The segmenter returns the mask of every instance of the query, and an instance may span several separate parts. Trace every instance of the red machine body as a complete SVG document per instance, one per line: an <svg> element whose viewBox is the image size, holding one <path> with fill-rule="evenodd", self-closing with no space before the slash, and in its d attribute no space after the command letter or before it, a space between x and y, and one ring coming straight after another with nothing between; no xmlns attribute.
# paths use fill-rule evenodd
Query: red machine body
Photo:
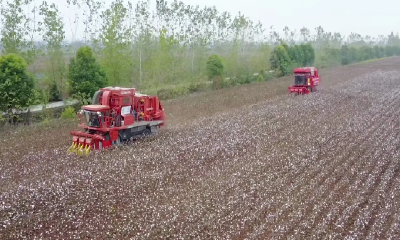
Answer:
<svg viewBox="0 0 400 240"><path fill-rule="evenodd" d="M137 93L135 88L106 87L101 89L94 94L92 105L85 105L77 114L80 120L80 126L84 131L70 131L73 139L73 144L70 149L91 151L89 149L101 149L108 148L114 145L119 145L121 142L131 140L137 136L147 135L158 132L158 128L165 124L165 114L162 105L157 96L150 96Z"/></svg>
<svg viewBox="0 0 400 240"><path fill-rule="evenodd" d="M320 82L320 77L318 73L318 69L314 67L305 67L301 68L295 68L294 70L294 74L295 80L293 85L288 87L290 92L291 93L304 94L308 94L311 92L316 91L316 86L318 86Z"/></svg>

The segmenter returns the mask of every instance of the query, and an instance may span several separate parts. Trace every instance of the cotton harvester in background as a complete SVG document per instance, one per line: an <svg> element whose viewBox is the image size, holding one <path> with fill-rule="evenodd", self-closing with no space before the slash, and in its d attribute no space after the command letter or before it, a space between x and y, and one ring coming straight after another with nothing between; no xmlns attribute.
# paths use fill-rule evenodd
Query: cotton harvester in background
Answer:
<svg viewBox="0 0 400 240"><path fill-rule="evenodd" d="M135 88L106 87L101 89L94 94L92 105L84 105L77 114L80 120L79 127L84 129L81 131L71 131L73 141L72 146L67 150L70 152L77 152L78 154L89 153L91 149L99 150L109 148L116 145L120 145L123 142L131 140L139 136L145 136L157 132L159 128L165 124L165 114L162 105L157 96L150 96L137 93Z"/></svg>
<svg viewBox="0 0 400 240"><path fill-rule="evenodd" d="M305 67L303 68L295 68L294 71L294 83L293 85L288 87L290 92L290 93L303 94L308 94L312 92L316 91L316 86L318 86L320 82L320 78L318 73L318 69L314 67Z"/></svg>

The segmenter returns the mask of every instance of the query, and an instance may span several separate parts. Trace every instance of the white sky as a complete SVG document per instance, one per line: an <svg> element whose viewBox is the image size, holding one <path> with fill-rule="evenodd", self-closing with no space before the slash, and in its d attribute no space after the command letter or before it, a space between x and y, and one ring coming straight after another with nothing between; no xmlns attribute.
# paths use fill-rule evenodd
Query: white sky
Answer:
<svg viewBox="0 0 400 240"><path fill-rule="evenodd" d="M277 29L282 30L286 25L290 28L300 29L304 26L313 29L320 25L327 31L338 32L348 35L352 32L356 32L365 35L369 34L375 36L382 34L387 36L391 31L400 32L400 0L329 0L331 1L323 0L271 0L273 1L263 0L230 1L224 0L185 0L184 2L191 4L199 3L216 5L217 9L226 10L232 12L236 12L240 11L253 19L259 20L266 26L274 25Z"/></svg>
<svg viewBox="0 0 400 240"><path fill-rule="evenodd" d="M235 15L240 11L255 22L261 21L267 32L272 24L279 33L286 25L291 29L298 30L304 26L314 31L317 26L321 25L325 31L338 32L347 36L352 32L358 33L364 36L369 35L375 37L379 35L389 35L392 30L395 34L400 32L400 0L337 0L333 1L313 0L275 0L271 1L265 0L201 0L182 0L186 5L215 6L219 12L228 11ZM66 0L51 0L47 2L56 2L63 15L66 25L66 36L69 41L72 36L71 27L69 22L74 20L74 11L66 8ZM135 0L129 0L134 5L139 1ZM110 4L113 0L105 0L106 4ZM151 0L154 7L156 0ZM83 25L81 22L79 28L82 29ZM166 0L170 3L174 0ZM36 0L39 5L41 1Z"/></svg>

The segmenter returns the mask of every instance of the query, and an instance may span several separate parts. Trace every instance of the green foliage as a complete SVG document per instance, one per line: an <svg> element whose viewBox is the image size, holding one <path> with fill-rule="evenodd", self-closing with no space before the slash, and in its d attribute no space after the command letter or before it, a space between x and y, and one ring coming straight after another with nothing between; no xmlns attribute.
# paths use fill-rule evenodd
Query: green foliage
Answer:
<svg viewBox="0 0 400 240"><path fill-rule="evenodd" d="M384 46L386 47L382 50L384 51L386 56L388 57L397 56L395 55L399 56L400 54L400 46Z"/></svg>
<svg viewBox="0 0 400 240"><path fill-rule="evenodd" d="M325 31L320 25L313 32L304 27L300 30L300 34L296 39L296 30L285 27L283 36L273 29L266 34L263 26L240 13L233 15L228 12L220 12L214 7L198 7L190 6L178 1L156 1L154 5L150 1L144 0L133 3L121 0L113 0L106 6L104 1L92 0L67 0L67 5L75 14L75 19L71 19L83 24L82 32L71 29L72 36L83 36L68 46L63 46L65 22L62 18L56 4L52 4L46 0L38 2L31 0L1 1L1 44L3 53L16 52L27 60L29 69L39 76L36 91L36 104L59 98L57 88L61 93L61 98L67 98L70 93L82 103L89 103L94 91L105 85L132 86L147 90L168 89L167 96L179 96L185 92L194 92L211 87L218 88L264 80L292 73L293 68L303 66L325 67L350 64L374 58L399 55L400 39L398 35L379 36L375 38L354 33L350 34L346 39L338 33ZM89 61L73 58L68 70L66 60L72 58L76 50L82 46L91 46L100 64L97 64L90 52ZM33 46L33 38L40 35L46 44L37 49ZM38 49L45 53L35 64L31 64ZM207 76L214 83L204 86ZM262 78L253 74L262 71ZM210 60L210 56L216 56L222 60L213 59ZM269 69L275 69L274 74L268 73ZM176 89L165 86L183 86ZM203 79L196 82L192 79ZM301 45L296 44L300 39Z"/></svg>
<svg viewBox="0 0 400 240"><path fill-rule="evenodd" d="M241 70L236 79L237 83L242 84L248 84L254 81L255 79L253 75L248 71L244 70Z"/></svg>
<svg viewBox="0 0 400 240"><path fill-rule="evenodd" d="M65 38L64 33L64 24L61 17L60 18L60 13L54 3L49 5L45 0L40 6L40 10L39 14L43 16L43 23L41 23L43 32L43 41L46 42L46 53L48 54L48 58L46 60L47 68L45 74L47 83L50 87L50 101L54 101L54 99L61 99L67 96L67 92L66 83L67 71L64 54L62 47L62 42Z"/></svg>
<svg viewBox="0 0 400 240"><path fill-rule="evenodd" d="M101 18L103 19L103 23L99 37L99 39L103 47L99 49L101 54L100 62L104 69L108 78L108 85L116 86L117 85L129 85L131 78L133 66L132 51L130 47L131 43L131 33L132 29L124 25L124 21L128 16L128 8L125 7L122 0L117 0L112 2L110 8L101 13Z"/></svg>
<svg viewBox="0 0 400 240"><path fill-rule="evenodd" d="M54 80L50 88L49 93L49 100L50 102L57 101L61 101L62 99L61 94L55 81Z"/></svg>
<svg viewBox="0 0 400 240"><path fill-rule="evenodd" d="M272 69L276 70L275 76L279 77L291 74L294 68L309 66L313 65L315 60L315 52L312 46L309 44L294 45L290 46L285 43L283 43L275 47L270 60Z"/></svg>
<svg viewBox="0 0 400 240"><path fill-rule="evenodd" d="M42 91L41 91L37 89L33 89L33 95L31 104L34 105L38 105L42 104L44 100L43 101L43 96Z"/></svg>
<svg viewBox="0 0 400 240"><path fill-rule="evenodd" d="M240 64L247 66L249 71L252 73L269 70L271 66L270 67L269 57L270 59L272 49L271 48L267 43L263 43L256 47L247 55L246 59L242 62L246 64Z"/></svg>
<svg viewBox="0 0 400 240"><path fill-rule="evenodd" d="M278 72L278 76L282 76L287 75L291 72L290 66L292 61L287 50L289 48L284 46L286 45L279 45L274 48L274 49L271 56L270 61L272 69L274 69Z"/></svg>
<svg viewBox="0 0 400 240"><path fill-rule="evenodd" d="M208 77L210 80L216 78L214 77L219 77L223 75L224 69L224 65L223 65L221 57L217 55L211 55L208 60L207 63L207 73Z"/></svg>
<svg viewBox="0 0 400 240"><path fill-rule="evenodd" d="M156 45L156 50L153 55L152 66L146 65L147 68L151 70L149 74L155 82L153 84L157 86L164 84L175 84L175 77L174 70L176 67L177 61L174 55L174 50L178 43L174 36L168 36L166 27L159 31L157 40Z"/></svg>
<svg viewBox="0 0 400 240"><path fill-rule="evenodd" d="M161 89L157 91L157 95L160 99L161 100L166 100L176 98L182 96L183 96L189 93L189 89L185 87L181 86L178 86L178 87L167 89Z"/></svg>
<svg viewBox="0 0 400 240"><path fill-rule="evenodd" d="M61 117L61 118L66 119L75 119L76 117L76 113L74 108L70 106L68 107L62 112Z"/></svg>
<svg viewBox="0 0 400 240"><path fill-rule="evenodd" d="M289 55L291 59L292 63L294 63L295 66L299 66L303 65L304 59L304 54L300 46L296 45L287 47Z"/></svg>
<svg viewBox="0 0 400 240"><path fill-rule="evenodd" d="M313 65L315 60L315 53L313 47L309 44L303 44L299 45L287 46L284 48L289 50L288 51L291 61L291 68L293 68L309 66Z"/></svg>
<svg viewBox="0 0 400 240"><path fill-rule="evenodd" d="M322 49L317 53L316 57L316 61L315 66L319 68L323 68L333 66L337 66L342 64L342 62L341 49L327 47Z"/></svg>
<svg viewBox="0 0 400 240"><path fill-rule="evenodd" d="M15 3L6 2L6 6L3 5L1 8L1 15L3 16L2 20L1 37L1 41L4 54L10 53L21 54L23 51L23 49L26 45L26 40L24 39L25 35L25 28L24 24L27 19L22 10L23 6L23 1L17 0L13 2Z"/></svg>
<svg viewBox="0 0 400 240"><path fill-rule="evenodd" d="M200 83L191 83L189 87L189 91L190 93L197 92L204 90L208 89L207 88L207 84L203 82L198 82Z"/></svg>
<svg viewBox="0 0 400 240"><path fill-rule="evenodd" d="M34 96L34 82L33 77L28 74L26 69L27 65L26 61L21 57L15 54L7 54L9 55L0 56L0 111L11 113L12 108L19 110L28 107L33 100Z"/></svg>
<svg viewBox="0 0 400 240"><path fill-rule="evenodd" d="M358 47L354 46L343 45L341 48L341 64L344 65L360 62L372 59L378 59L384 57L389 57L395 55L400 55L399 50L400 53L400 46L397 47L395 46L388 47L387 45L385 48L375 45L376 46L369 46L365 45L361 46ZM329 53L330 55L333 53ZM329 57L332 58L332 56Z"/></svg>
<svg viewBox="0 0 400 240"><path fill-rule="evenodd" d="M300 47L301 50L303 55L303 60L302 65L305 66L310 66L314 65L315 59L315 51L311 44L301 44Z"/></svg>
<svg viewBox="0 0 400 240"><path fill-rule="evenodd" d="M221 77L223 76L216 76L213 78L212 85L213 89L218 90L216 89L221 89L225 87L225 83L223 78Z"/></svg>
<svg viewBox="0 0 400 240"><path fill-rule="evenodd" d="M33 16L33 20L36 10L34 9L28 12L25 12L26 6L30 4L33 0L25 0L3 1L0 0L1 26L1 37L0 41L2 46L2 53L5 54L14 53L22 57L26 60L28 64L32 63L36 57L37 51L36 47L34 44L34 34L39 30L31 27L34 26L35 28L35 24L32 24L32 14Z"/></svg>
<svg viewBox="0 0 400 240"><path fill-rule="evenodd" d="M341 63L342 65L346 65L350 63L350 56L349 49L347 45L343 45L341 48L341 56L342 60Z"/></svg>
<svg viewBox="0 0 400 240"><path fill-rule="evenodd" d="M270 80L274 78L274 75L272 73L268 72L264 72L263 77L265 81Z"/></svg>
<svg viewBox="0 0 400 240"><path fill-rule="evenodd" d="M90 99L97 90L102 87L106 87L107 80L105 72L97 62L94 56L90 47L86 46L81 48L76 52L76 57L71 59L69 67L69 76L70 84L71 88L70 93L75 96L82 101L88 98Z"/></svg>
<svg viewBox="0 0 400 240"><path fill-rule="evenodd" d="M48 126L50 124L50 120L49 117L45 116L41 122L42 126Z"/></svg>
<svg viewBox="0 0 400 240"><path fill-rule="evenodd" d="M385 56L384 50L378 46L376 44L373 49L374 55L376 58L381 58Z"/></svg>
<svg viewBox="0 0 400 240"><path fill-rule="evenodd" d="M24 38L24 29L23 25L25 20L22 11L22 1L15 1L15 3L11 3L7 2L7 7L1 8L1 15L5 17L3 19L2 17L1 41L4 53L14 53L19 54L21 53L25 43Z"/></svg>
<svg viewBox="0 0 400 240"><path fill-rule="evenodd" d="M74 93L73 97L78 100L79 104L82 105L86 105L91 104L92 100L93 94L90 94L79 92L75 94Z"/></svg>

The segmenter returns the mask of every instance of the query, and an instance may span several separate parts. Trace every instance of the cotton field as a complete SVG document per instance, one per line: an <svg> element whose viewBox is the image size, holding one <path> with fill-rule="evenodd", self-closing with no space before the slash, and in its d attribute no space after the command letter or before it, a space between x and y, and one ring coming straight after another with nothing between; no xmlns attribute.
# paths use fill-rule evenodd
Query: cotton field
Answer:
<svg viewBox="0 0 400 240"><path fill-rule="evenodd" d="M290 96L286 88L292 81L290 77L263 83L257 83L166 102L168 126L158 134L114 149L92 154L84 158L65 153L71 142L69 134L76 123L66 123L61 126L34 127L11 130L0 136L0 239L400 239L400 233L400 117L400 58L391 58L380 61L321 70L321 89L306 96Z"/></svg>

